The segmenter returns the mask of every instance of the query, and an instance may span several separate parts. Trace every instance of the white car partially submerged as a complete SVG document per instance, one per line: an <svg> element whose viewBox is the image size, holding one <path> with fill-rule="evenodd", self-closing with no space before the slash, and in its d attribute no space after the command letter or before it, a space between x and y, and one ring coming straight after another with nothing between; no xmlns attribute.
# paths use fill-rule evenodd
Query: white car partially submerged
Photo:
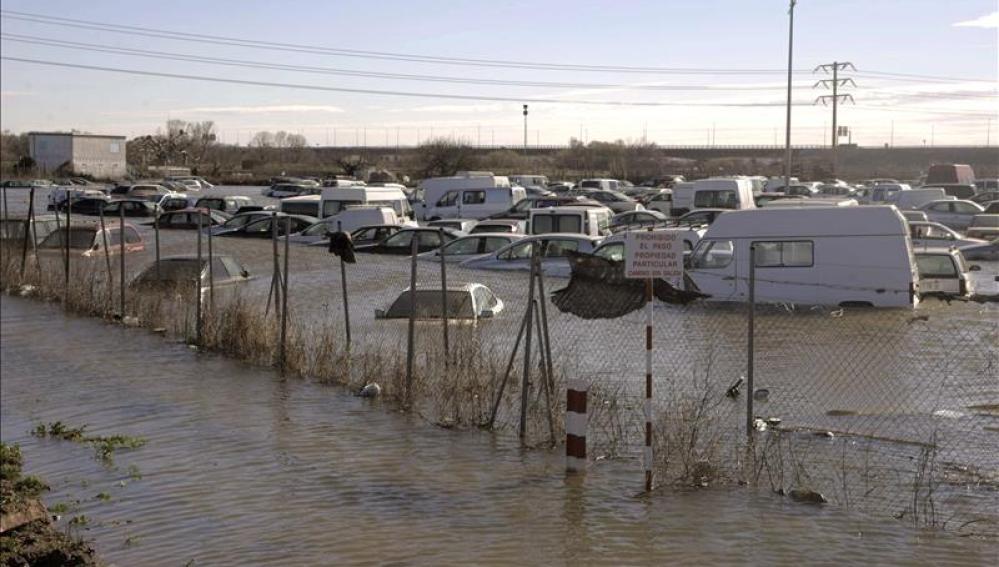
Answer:
<svg viewBox="0 0 999 567"><path fill-rule="evenodd" d="M440 319L446 316L449 319L460 319L474 321L485 318L491 318L503 310L505 304L485 285L477 283L450 284L445 291L442 287L417 287L415 291L415 319ZM387 309L375 309L375 319L405 319L410 317L413 309L413 293L406 287ZM443 307L446 300L446 313Z"/></svg>

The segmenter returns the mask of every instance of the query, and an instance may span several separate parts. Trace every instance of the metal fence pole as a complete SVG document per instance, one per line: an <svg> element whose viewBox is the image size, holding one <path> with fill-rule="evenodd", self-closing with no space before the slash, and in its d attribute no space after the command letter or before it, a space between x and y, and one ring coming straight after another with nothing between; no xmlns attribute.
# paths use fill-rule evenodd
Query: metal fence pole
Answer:
<svg viewBox="0 0 999 567"><path fill-rule="evenodd" d="M196 308L195 312L196 318L196 343L199 347L202 345L203 331L201 296L202 246L201 216L198 217L197 240L197 268L194 278L195 298Z"/></svg>
<svg viewBox="0 0 999 567"><path fill-rule="evenodd" d="M543 385L543 392L547 407L547 419L550 436L550 442L553 447L556 443L554 427L554 418L552 409L551 378L549 372L552 367L551 363L547 359L541 317L539 311L538 300L535 299L532 306L534 311L532 315L535 319L536 330L538 334L539 367L541 368L541 372Z"/></svg>
<svg viewBox="0 0 999 567"><path fill-rule="evenodd" d="M527 323L527 312L525 312L509 359L504 374L500 387L491 412L491 416L488 424L488 428L492 429L496 418L501 400L514 363L516 354L518 350L525 331L525 327Z"/></svg>
<svg viewBox="0 0 999 567"><path fill-rule="evenodd" d="M68 301L69 297L70 261L71 220L72 218L72 192L67 190L68 197L67 206L66 229L64 247L64 293L63 300L64 306Z"/></svg>
<svg viewBox="0 0 999 567"><path fill-rule="evenodd" d="M350 350L351 344L351 333L349 313L348 292L346 277L346 270L344 256L340 254L340 264L341 278L342 296L345 324L347 349ZM338 220L337 223L337 231L342 233L342 222Z"/></svg>
<svg viewBox="0 0 999 567"><path fill-rule="evenodd" d="M444 233L443 228L439 228L438 232L441 245L439 251L441 268L442 308L443 333L444 355L444 359L445 369L449 364L450 353L449 344L449 319L448 304L447 281L447 271L446 266Z"/></svg>
<svg viewBox="0 0 999 567"><path fill-rule="evenodd" d="M747 385L746 432L747 436L751 442L753 437L754 401L755 390L754 385L755 363L754 343L755 336L755 267L756 245L751 242L749 258L748 298L747 337Z"/></svg>
<svg viewBox="0 0 999 567"><path fill-rule="evenodd" d="M418 239L419 233L414 231L411 241L411 271L409 296L410 304L410 309L408 325L407 352L406 389L405 396L407 405L411 403L414 353L416 306L417 257L418 251Z"/></svg>
<svg viewBox="0 0 999 567"><path fill-rule="evenodd" d="M9 215L8 194L8 187L2 187L3 205L3 218L5 226L9 226L8 222L9 220Z"/></svg>
<svg viewBox="0 0 999 567"><path fill-rule="evenodd" d="M119 260L120 278L120 312L123 320L125 316L125 269L126 239L125 226L124 207L122 203L119 204L119 232L120 256Z"/></svg>
<svg viewBox="0 0 999 567"><path fill-rule="evenodd" d="M645 439L644 458L645 488L646 492L651 491L653 486L653 438L652 423L653 419L652 396L652 345L654 316L653 293L653 279L647 278L645 284L646 314L646 339L645 343L646 349L645 400L644 404L645 424Z"/></svg>
<svg viewBox="0 0 999 567"><path fill-rule="evenodd" d="M214 270L213 239L211 229L207 233L208 257L209 290L209 306L211 310L214 310ZM198 212L199 226L203 226L203 216L202 212ZM203 229L199 228L199 232Z"/></svg>
<svg viewBox="0 0 999 567"><path fill-rule="evenodd" d="M33 253L35 258L36 266L40 271L40 261L37 252L38 237L37 236L37 225L35 221L35 214L33 206L29 210L29 218L31 234L31 244ZM33 186L30 192L34 192ZM58 211L55 212L58 218Z"/></svg>
<svg viewBox="0 0 999 567"><path fill-rule="evenodd" d="M286 363L286 351L288 308L287 309L289 277L289 252L290 240L288 237L291 231L291 217L285 217L286 225L285 232L284 253L283 288L281 310L280 353L280 372L284 374Z"/></svg>
<svg viewBox="0 0 999 567"><path fill-rule="evenodd" d="M161 276L161 264L160 241L159 219L160 213L159 208L159 204L156 204L154 223L155 269L157 280L159 283Z"/></svg>
<svg viewBox="0 0 999 567"><path fill-rule="evenodd" d="M22 244L22 249L20 269L21 278L23 279L26 268L28 245L28 241L31 237L33 224L33 210L35 188L31 186L29 193L28 215L27 215L24 227L24 238ZM9 236L10 226L9 222L6 222L5 229ZM6 195L6 187L5 192Z"/></svg>
<svg viewBox="0 0 999 567"><path fill-rule="evenodd" d="M107 282L109 296L107 306L108 312L113 311L114 297L114 278L111 264L109 244L104 213L104 208L100 207L98 210L103 249L108 279Z"/></svg>
<svg viewBox="0 0 999 567"><path fill-rule="evenodd" d="M520 416L518 434L523 444L526 434L526 425L531 367L532 320L535 285L535 279L538 268L540 243L536 243L532 248L531 266L529 278L529 286L527 306L524 360L521 395Z"/></svg>

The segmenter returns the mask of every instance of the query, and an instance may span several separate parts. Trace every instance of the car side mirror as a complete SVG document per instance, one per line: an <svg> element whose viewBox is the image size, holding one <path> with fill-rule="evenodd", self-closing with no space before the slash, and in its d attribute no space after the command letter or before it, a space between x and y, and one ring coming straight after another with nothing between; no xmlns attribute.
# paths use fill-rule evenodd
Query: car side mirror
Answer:
<svg viewBox="0 0 999 567"><path fill-rule="evenodd" d="M375 311L375 318L377 319L381 319L385 317L386 313L387 312L383 309L376 308Z"/></svg>
<svg viewBox="0 0 999 567"><path fill-rule="evenodd" d="M491 318L495 315L493 310L486 309L488 310L483 310L480 315L480 318Z"/></svg>
<svg viewBox="0 0 999 567"><path fill-rule="evenodd" d="M248 278L250 274L249 273L247 270L244 269L240 271L240 275L245 278Z"/></svg>
<svg viewBox="0 0 999 567"><path fill-rule="evenodd" d="M981 271L981 266L976 264L975 265L971 265L969 268L969 271L972 272Z"/></svg>

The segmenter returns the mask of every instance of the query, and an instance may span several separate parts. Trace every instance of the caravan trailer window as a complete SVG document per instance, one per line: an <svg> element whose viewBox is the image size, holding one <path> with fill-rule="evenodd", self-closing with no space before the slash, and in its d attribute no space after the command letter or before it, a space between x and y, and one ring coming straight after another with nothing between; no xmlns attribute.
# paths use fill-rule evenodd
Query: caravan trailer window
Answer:
<svg viewBox="0 0 999 567"><path fill-rule="evenodd" d="M756 267L810 267L814 265L813 250L813 243L809 241L785 241L781 242L753 242L756 249Z"/></svg>
<svg viewBox="0 0 999 567"><path fill-rule="evenodd" d="M729 190L702 190L696 192L694 202L695 208L722 208L733 209L738 208L738 199L735 191Z"/></svg>
<svg viewBox="0 0 999 567"><path fill-rule="evenodd" d="M451 207L456 205L458 196L458 191L449 191L440 198L436 204L437 207Z"/></svg>

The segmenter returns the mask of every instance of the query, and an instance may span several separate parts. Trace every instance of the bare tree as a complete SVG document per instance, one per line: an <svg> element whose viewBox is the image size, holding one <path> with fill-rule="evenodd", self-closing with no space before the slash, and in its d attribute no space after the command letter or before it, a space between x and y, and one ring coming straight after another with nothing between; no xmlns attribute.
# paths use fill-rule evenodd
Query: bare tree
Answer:
<svg viewBox="0 0 999 567"><path fill-rule="evenodd" d="M460 171L469 169L473 161L473 151L471 147L445 138L439 138L423 144L417 148L418 159L423 165L421 173L423 177L450 176Z"/></svg>

